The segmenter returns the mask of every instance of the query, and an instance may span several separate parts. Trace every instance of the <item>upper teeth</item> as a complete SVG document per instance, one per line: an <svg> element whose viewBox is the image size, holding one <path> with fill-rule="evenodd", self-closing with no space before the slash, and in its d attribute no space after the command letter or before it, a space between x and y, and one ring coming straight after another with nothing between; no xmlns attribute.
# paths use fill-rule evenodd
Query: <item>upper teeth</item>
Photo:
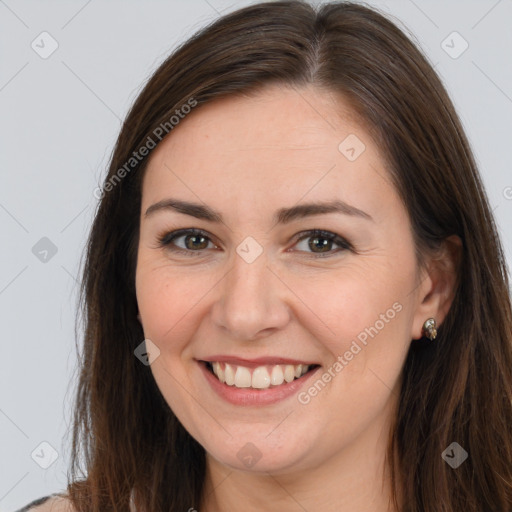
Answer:
<svg viewBox="0 0 512 512"><path fill-rule="evenodd" d="M226 363L212 362L213 371L220 381L230 386L234 386L240 388L245 388L250 387L260 389L264 389L270 387L270 385L281 385L284 381L289 382L304 375L309 370L310 366L301 364L295 365L275 365L270 367L270 373L266 366L259 366L253 369L251 375L251 369L243 366L237 366Z"/></svg>

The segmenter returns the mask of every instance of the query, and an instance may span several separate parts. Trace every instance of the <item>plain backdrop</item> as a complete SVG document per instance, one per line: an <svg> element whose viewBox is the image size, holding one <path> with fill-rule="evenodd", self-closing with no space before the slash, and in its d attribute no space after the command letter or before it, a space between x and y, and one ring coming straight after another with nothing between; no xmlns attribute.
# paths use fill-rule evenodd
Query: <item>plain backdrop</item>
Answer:
<svg viewBox="0 0 512 512"><path fill-rule="evenodd" d="M137 1L115 0L48 1L0 0L0 221L1 231L0 272L0 309L2 333L2 355L0 365L0 512L13 510L38 497L65 489L71 439L67 435L76 380L74 376L76 358L74 327L79 266L85 241L97 203L93 191L105 177L108 160L124 116L147 77L178 43L222 14L251 3L244 1L210 0ZM512 176L511 172L512 126L512 0L448 1L377 0L369 3L388 13L408 29L439 72L457 108L475 153L504 242L508 263L512 257Z"/></svg>

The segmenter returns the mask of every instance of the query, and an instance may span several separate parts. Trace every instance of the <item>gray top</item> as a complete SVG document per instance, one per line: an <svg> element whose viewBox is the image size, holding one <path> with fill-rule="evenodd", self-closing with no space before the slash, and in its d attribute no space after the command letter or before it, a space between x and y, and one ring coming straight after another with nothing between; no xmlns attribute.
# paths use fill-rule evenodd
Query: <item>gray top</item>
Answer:
<svg viewBox="0 0 512 512"><path fill-rule="evenodd" d="M22 508L14 512L27 512L33 508L34 507L42 504L52 497L56 497L61 496L61 494L55 493L44 497L42 497L31 502Z"/></svg>

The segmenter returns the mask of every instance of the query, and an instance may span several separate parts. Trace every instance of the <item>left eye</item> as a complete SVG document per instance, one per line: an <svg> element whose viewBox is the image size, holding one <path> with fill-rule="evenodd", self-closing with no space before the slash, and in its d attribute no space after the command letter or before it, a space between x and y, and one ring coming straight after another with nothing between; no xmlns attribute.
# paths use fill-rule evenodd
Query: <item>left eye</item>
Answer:
<svg viewBox="0 0 512 512"><path fill-rule="evenodd" d="M301 234L303 235L298 240L297 246L306 241L308 242L304 245L311 249L315 256L322 256L326 254L329 256L333 254L332 247L333 244L337 245L341 248L334 253L338 253L342 250L351 250L352 248L349 242L337 234L328 231L318 230L312 230ZM318 248L319 252L315 252Z"/></svg>
<svg viewBox="0 0 512 512"><path fill-rule="evenodd" d="M316 257L320 257L329 256L344 250L352 250L351 244L339 235L328 231L318 230L311 230L309 231L300 233L295 237L297 246L303 245L303 249L298 252L310 252ZM217 248L206 232L196 229L186 229L163 234L158 240L161 247L165 247L173 252L184 254L191 256L210 248ZM340 246L336 252L332 250L333 244ZM177 243L181 238L183 245ZM213 247L209 247L210 243Z"/></svg>

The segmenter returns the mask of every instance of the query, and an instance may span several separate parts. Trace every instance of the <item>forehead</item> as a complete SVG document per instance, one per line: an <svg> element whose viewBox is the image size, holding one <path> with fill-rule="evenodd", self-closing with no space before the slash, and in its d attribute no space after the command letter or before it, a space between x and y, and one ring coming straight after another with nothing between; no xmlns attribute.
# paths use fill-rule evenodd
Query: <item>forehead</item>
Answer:
<svg viewBox="0 0 512 512"><path fill-rule="evenodd" d="M277 149L275 148L305 150L319 148L329 148L337 150L340 138L352 131L357 131L364 138L368 138L355 113L341 97L329 91L310 87L300 89L282 85L272 85L250 93L227 96L197 107L180 122L153 153L153 159L170 147L179 145L181 151L200 148L211 150L218 146L224 151L242 145L248 150Z"/></svg>
<svg viewBox="0 0 512 512"><path fill-rule="evenodd" d="M274 198L294 204L307 192L309 199L324 198L326 193L341 198L363 188L370 192L382 192L383 181L389 185L384 161L371 137L345 101L327 91L310 87L299 89L282 86L272 86L248 95L229 96L198 107L185 117L152 153L144 179L143 194L146 202L159 199L166 189L174 191L176 187L190 199L194 196L209 197L213 189L217 195L235 200L241 194L266 201Z"/></svg>

